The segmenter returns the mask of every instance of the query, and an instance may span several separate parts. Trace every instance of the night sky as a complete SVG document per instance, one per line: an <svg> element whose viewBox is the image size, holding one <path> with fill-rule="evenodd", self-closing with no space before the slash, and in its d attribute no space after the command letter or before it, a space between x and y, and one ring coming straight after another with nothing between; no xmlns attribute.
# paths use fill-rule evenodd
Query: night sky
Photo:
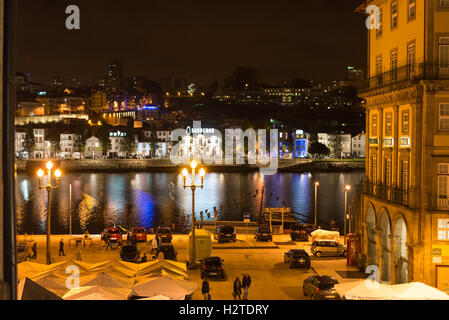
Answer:
<svg viewBox="0 0 449 320"><path fill-rule="evenodd" d="M31 72L31 81L49 84L52 75L61 75L67 79L77 77L85 84L92 84L93 78L105 75L107 63L115 57L122 61L125 76L143 75L157 81L162 77L171 76L188 79L206 85L215 79L222 83L223 78L231 74L235 66L259 67L261 80L270 83L301 77L308 79L345 79L345 68L349 65L365 68L366 30L364 26L365 16L353 11L363 1L359 0L207 0L134 0L130 1L98 0L65 1L61 0L18 0L17 65L18 72ZM81 30L66 30L65 25L65 8L72 4L79 5L81 12Z"/></svg>

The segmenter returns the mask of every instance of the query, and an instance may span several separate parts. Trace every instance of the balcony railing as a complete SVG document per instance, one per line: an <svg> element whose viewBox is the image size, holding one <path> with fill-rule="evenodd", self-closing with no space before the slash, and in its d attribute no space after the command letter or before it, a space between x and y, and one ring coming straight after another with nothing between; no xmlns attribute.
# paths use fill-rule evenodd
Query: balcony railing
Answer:
<svg viewBox="0 0 449 320"><path fill-rule="evenodd" d="M367 194L389 201L401 204L409 207L414 208L418 207L419 197L417 197L419 191L412 189L403 189L393 186L389 186L381 184L376 184L366 181L365 180L363 192Z"/></svg>
<svg viewBox="0 0 449 320"><path fill-rule="evenodd" d="M375 184L368 181L364 181L363 190L364 193L378 198L403 205L413 209L419 208L423 199L423 209L431 211L449 211L449 198L445 197L444 198L436 193L425 193L413 188L405 190L394 186L388 186L381 184Z"/></svg>
<svg viewBox="0 0 449 320"><path fill-rule="evenodd" d="M449 63L418 63L416 64L409 64L387 72L381 73L366 80L362 81L357 84L357 88L359 92L364 92L385 87L389 85L400 84L401 82L408 81L414 82L420 80L438 80L449 79Z"/></svg>

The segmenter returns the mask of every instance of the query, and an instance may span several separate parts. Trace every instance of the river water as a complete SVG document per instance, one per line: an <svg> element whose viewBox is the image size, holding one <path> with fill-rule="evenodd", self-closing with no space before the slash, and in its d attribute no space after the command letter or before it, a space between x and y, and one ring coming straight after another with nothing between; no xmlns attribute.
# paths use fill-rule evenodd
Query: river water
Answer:
<svg viewBox="0 0 449 320"><path fill-rule="evenodd" d="M91 233L100 233L104 227L120 225L126 228L136 225L148 228L160 226L175 226L176 230L181 232L186 231L189 221L185 218L192 213L192 194L190 189L184 190L182 176L174 173L143 173L93 173L65 174L60 183L60 189L52 191L51 208L51 234L69 233L70 210L72 214L72 232L77 235L86 229ZM197 189L195 196L195 212L199 221L200 211L212 213L210 218L204 213L205 220L213 220L213 208L217 207L219 212L218 219L239 221L243 219L243 214L248 211L255 221L260 210L261 204L265 207L282 207L283 203L297 214L298 221L314 218L314 181L320 181L318 196L318 210L319 222L325 225L333 218L341 228L344 217L344 185L349 184L355 187L365 175L362 171L349 173L282 173L272 176L262 176L257 173L213 173L206 175L203 190ZM19 173L16 180L16 197L17 231L22 234L44 234L46 229L47 205L47 190L39 190L38 178ZM70 206L70 184L72 184L72 201ZM348 197L350 203L354 195L353 190ZM265 186L265 191L262 203L262 190Z"/></svg>

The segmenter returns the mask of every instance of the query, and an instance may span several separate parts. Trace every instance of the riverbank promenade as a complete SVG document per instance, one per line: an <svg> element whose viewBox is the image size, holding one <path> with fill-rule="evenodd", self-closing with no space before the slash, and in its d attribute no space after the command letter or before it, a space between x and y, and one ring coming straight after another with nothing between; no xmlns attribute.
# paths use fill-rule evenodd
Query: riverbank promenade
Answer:
<svg viewBox="0 0 449 320"><path fill-rule="evenodd" d="M176 165L169 159L99 159L91 160L87 159L81 160L64 160L52 159L56 166L64 172L126 172L131 171L168 172L178 172L185 164ZM301 159L278 159L276 166L279 171L284 172L343 172L364 170L365 166L365 159L329 159L323 160ZM233 164L228 165L224 164L213 164L204 166L210 172L252 172L257 171L262 167L267 167L268 165ZM30 160L16 160L17 172L26 172L35 173L35 171L46 163L48 159L34 159Z"/></svg>
<svg viewBox="0 0 449 320"><path fill-rule="evenodd" d="M301 300L308 299L302 293L302 284L305 279L313 275L330 275L336 277L339 282L355 281L354 275L348 279L347 274L357 274L357 269L346 266L346 258L321 258L311 257L312 267L309 271L302 269L290 269L288 265L284 263L284 253L291 249L304 249L310 253L310 243L304 242L292 242L289 235L273 235L273 242L256 242L253 234L237 234L237 242L233 243L219 244L213 240L212 256L217 256L223 259L226 275L226 280L216 280L210 279L211 294L213 300L232 300L232 287L234 279L244 273L250 273L252 280L252 285L249 296L249 300ZM53 263L77 259L77 252L80 248L83 262L94 263L115 260L120 260L119 249L105 251L106 247L99 235L91 235L92 241L87 243L84 248L82 241L77 248L74 239L82 239L82 235L52 235L51 250ZM38 252L37 259L31 262L45 263L46 235L22 235L17 237L17 241L31 240L37 242ZM187 246L188 242L188 236L175 234L172 242L178 254L178 262L184 262L188 260ZM188 270L187 273L190 279L199 285L193 296L193 300L202 300L201 287L202 281L199 270ZM146 253L150 258L151 242L155 235L149 235L147 243L138 243L141 254ZM65 243L65 256L58 256L59 243L62 238Z"/></svg>

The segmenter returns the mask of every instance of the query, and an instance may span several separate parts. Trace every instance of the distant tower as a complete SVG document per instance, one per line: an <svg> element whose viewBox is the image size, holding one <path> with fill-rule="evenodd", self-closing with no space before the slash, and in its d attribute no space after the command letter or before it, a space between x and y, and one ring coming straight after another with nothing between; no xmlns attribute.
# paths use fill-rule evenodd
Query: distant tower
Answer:
<svg viewBox="0 0 449 320"><path fill-rule="evenodd" d="M30 63L30 55L28 54L26 54L26 66L25 70L26 76L26 80L28 83L31 82L31 73L30 68L31 70Z"/></svg>
<svg viewBox="0 0 449 320"><path fill-rule="evenodd" d="M114 59L108 64L107 84L111 87L120 87L123 83L123 73L122 66L121 62L116 59Z"/></svg>

